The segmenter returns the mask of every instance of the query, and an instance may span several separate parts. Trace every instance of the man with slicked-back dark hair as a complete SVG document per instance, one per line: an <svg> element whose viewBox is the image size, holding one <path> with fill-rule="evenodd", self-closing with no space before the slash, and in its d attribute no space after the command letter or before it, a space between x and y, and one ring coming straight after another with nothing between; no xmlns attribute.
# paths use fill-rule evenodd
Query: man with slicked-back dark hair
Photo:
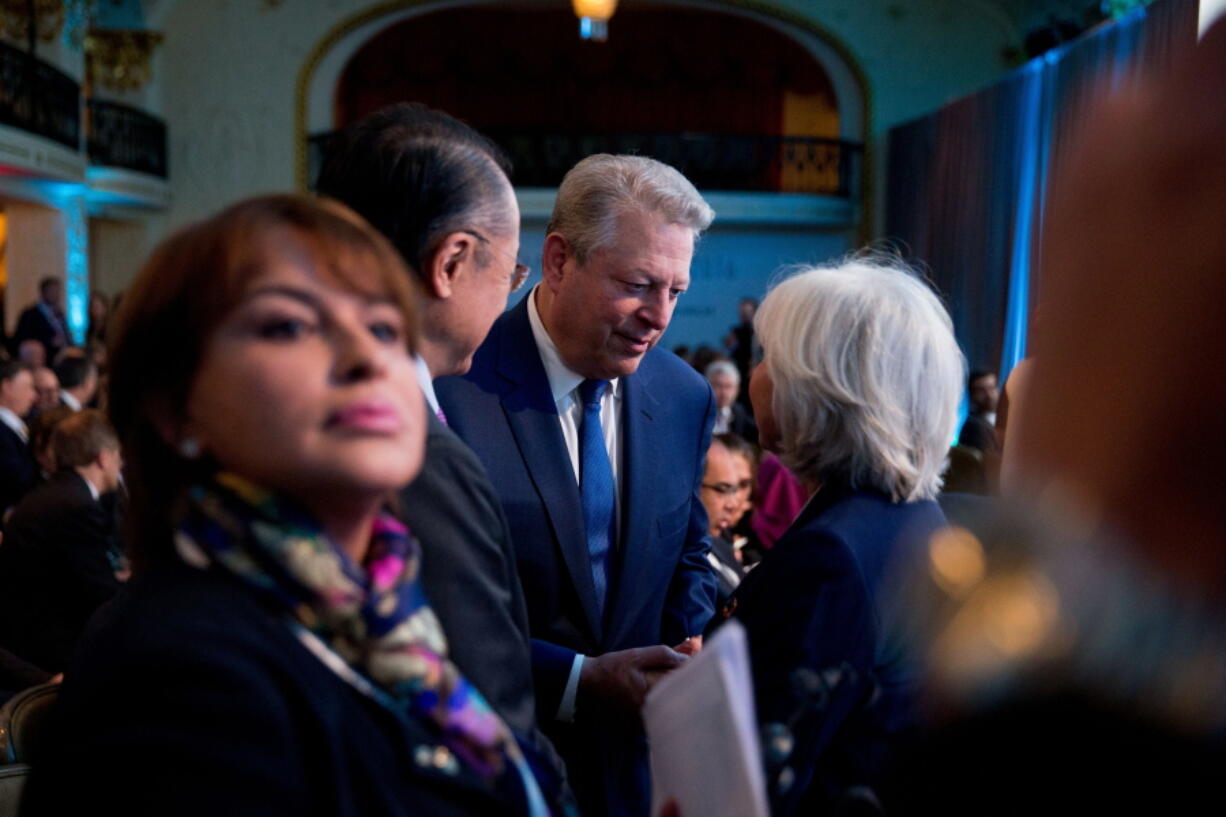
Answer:
<svg viewBox="0 0 1226 817"><path fill-rule="evenodd" d="M330 145L316 189L349 205L389 238L415 274L424 293L418 378L432 411L425 462L420 476L401 493L402 514L422 544L425 589L448 637L453 660L511 726L560 768L551 745L536 727L526 609L504 513L483 467L471 450L448 429L434 393L433 378L467 372L473 354L504 307L509 293L522 284L528 270L517 263L520 213L507 174L509 164L495 144L453 117L421 105L405 103L385 108L344 129Z"/></svg>

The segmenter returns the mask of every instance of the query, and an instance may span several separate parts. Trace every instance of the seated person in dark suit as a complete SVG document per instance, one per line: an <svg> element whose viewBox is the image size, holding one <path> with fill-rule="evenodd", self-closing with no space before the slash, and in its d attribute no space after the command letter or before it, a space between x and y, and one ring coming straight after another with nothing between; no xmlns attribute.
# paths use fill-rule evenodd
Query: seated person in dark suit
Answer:
<svg viewBox="0 0 1226 817"><path fill-rule="evenodd" d="M83 350L71 349L66 351L56 363L54 369L60 383L60 403L76 411L90 405L94 398L98 387L98 365Z"/></svg>
<svg viewBox="0 0 1226 817"><path fill-rule="evenodd" d="M424 402L415 375L416 297L398 254L380 235L339 203L283 194L247 200L171 237L154 254L131 288L112 338L110 411L128 459L129 543L135 577L122 594L96 616L66 677L45 754L35 766L25 796L30 813L338 815L551 815L549 796L506 725L447 657L447 643L419 582L420 549L387 505L422 465L426 424ZM114 781L139 768L140 785L116 786Z"/></svg>
<svg viewBox="0 0 1226 817"><path fill-rule="evenodd" d="M28 445L28 430L23 418L28 415L36 399L32 371L26 365L16 361L2 360L0 364L0 525L10 509L38 481L39 471Z"/></svg>
<svg viewBox="0 0 1226 817"><path fill-rule="evenodd" d="M717 438L713 440L707 452L700 496L707 513L712 546L707 558L717 578L717 609L725 603L739 584L744 573L729 537L729 530L740 512L743 501L738 468L733 454L724 442Z"/></svg>
<svg viewBox="0 0 1226 817"><path fill-rule="evenodd" d="M999 453L999 448L995 427L996 421L996 411L999 395L996 373L985 370L973 370L968 378L967 383L970 410L959 435L958 444L976 449L984 453Z"/></svg>
<svg viewBox="0 0 1226 817"><path fill-rule="evenodd" d="M736 365L727 360L718 360L707 366L704 374L712 388L716 404L717 412L713 434L732 433L752 443L758 443L758 429L754 418L742 403L738 401L741 384L741 376Z"/></svg>
<svg viewBox="0 0 1226 817"><path fill-rule="evenodd" d="M14 507L0 549L0 645L47 671L64 671L90 615L120 588L114 570L118 549L115 519L100 499L119 486L121 460L117 436L101 413L89 409L62 420L52 432L51 449L59 470L46 482L35 487Z"/></svg>
<svg viewBox="0 0 1226 817"><path fill-rule="evenodd" d="M27 420L32 420L43 413L61 405L59 380L54 370L46 366L41 366L33 370L34 387L36 394L36 401Z"/></svg>
<svg viewBox="0 0 1226 817"><path fill-rule="evenodd" d="M24 341L33 340L40 342L45 352L44 361L49 362L54 361L58 353L69 344L67 324L63 310L63 283L59 278L47 277L38 282L40 297L38 301L21 312L11 343L17 349Z"/></svg>
<svg viewBox="0 0 1226 817"><path fill-rule="evenodd" d="M874 785L894 739L910 725L913 695L910 669L891 647L894 638L879 627L878 590L887 568L919 546L946 521L935 501L946 451L956 425L963 366L949 317L935 295L907 269L869 256L800 272L770 291L757 314L756 327L766 353L749 386L764 446L779 453L784 463L815 492L792 525L741 584L728 607L748 632L758 717L764 727L791 729L796 744L786 763L792 783L771 788L774 815L831 812L850 788Z"/></svg>

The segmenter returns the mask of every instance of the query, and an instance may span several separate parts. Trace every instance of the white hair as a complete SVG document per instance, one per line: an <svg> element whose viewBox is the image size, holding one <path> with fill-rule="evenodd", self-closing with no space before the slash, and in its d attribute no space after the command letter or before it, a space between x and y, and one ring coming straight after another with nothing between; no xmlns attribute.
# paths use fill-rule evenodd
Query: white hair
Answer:
<svg viewBox="0 0 1226 817"><path fill-rule="evenodd" d="M730 377L739 383L741 379L740 373L736 366L731 361L725 360L716 360L707 366L704 373L705 378L709 381L716 376L722 374Z"/></svg>
<svg viewBox="0 0 1226 817"><path fill-rule="evenodd" d="M647 157L624 155L594 154L580 161L566 174L559 187L554 207L546 232L556 232L565 237L580 264L585 264L592 251L612 245L617 239L617 222L624 213L657 214L669 223L679 224L691 229L695 243L714 218L714 212L691 183L676 168Z"/></svg>
<svg viewBox="0 0 1226 817"><path fill-rule="evenodd" d="M856 489L873 488L889 495L894 502L934 498L939 491L962 393L965 361L953 335L951 318L934 293L904 263L892 258L860 255L827 265L804 268L780 283L766 296L753 321L773 384L772 410L780 438L781 458L803 482L845 481Z"/></svg>

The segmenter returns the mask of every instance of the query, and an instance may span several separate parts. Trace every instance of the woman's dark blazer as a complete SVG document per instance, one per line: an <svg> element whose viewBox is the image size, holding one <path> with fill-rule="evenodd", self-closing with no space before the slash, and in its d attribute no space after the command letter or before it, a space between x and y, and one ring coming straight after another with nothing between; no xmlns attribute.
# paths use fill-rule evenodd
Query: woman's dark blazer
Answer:
<svg viewBox="0 0 1226 817"><path fill-rule="evenodd" d="M232 576L175 564L137 580L94 617L66 678L55 713L48 755L35 762L22 815L99 814L152 815L316 815L334 817L377 815L457 815L520 814L523 797L512 773L503 776L510 790L496 792L441 746L434 731L418 719L400 717L351 687L304 647L282 617Z"/></svg>
<svg viewBox="0 0 1226 817"><path fill-rule="evenodd" d="M891 503L886 495L828 484L812 498L786 533L746 577L735 594L733 615L743 623L748 635L759 724L790 724L796 746L789 763L796 780L787 791L773 793L773 815L805 814L829 807L851 786L870 784L883 765L888 739L909 724L912 682L903 662L880 635L878 589L889 564L910 548L921 547L931 533L946 523L936 502Z"/></svg>

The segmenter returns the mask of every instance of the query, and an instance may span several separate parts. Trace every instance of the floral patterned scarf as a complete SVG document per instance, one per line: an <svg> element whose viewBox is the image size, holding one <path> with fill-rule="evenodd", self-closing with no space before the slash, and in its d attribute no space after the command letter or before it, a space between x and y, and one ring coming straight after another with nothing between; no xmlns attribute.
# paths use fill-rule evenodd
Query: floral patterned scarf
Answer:
<svg viewBox="0 0 1226 817"><path fill-rule="evenodd" d="M487 777L502 773L508 760L522 766L518 745L501 719L447 658L447 641L418 580L421 551L405 526L388 513L378 517L373 525L369 550L362 566L352 561L303 510L234 474L220 473L210 485L193 486L188 495L189 508L177 531L177 547L188 562L211 561L284 605L290 616L359 673L399 706L436 724L449 748Z"/></svg>

